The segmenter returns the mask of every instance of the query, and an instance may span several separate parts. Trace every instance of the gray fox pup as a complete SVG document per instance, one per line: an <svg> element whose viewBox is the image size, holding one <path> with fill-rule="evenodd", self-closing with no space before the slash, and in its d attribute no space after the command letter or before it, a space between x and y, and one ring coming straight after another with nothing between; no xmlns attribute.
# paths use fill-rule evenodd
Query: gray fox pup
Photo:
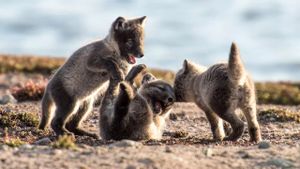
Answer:
<svg viewBox="0 0 300 169"><path fill-rule="evenodd" d="M132 84L136 74L131 72L140 72L143 68L141 64L137 66L132 68L125 81L115 81L111 80L100 110L100 134L103 139L107 140L112 139L116 140L125 139L137 140L154 139L161 139L165 125L165 120L168 116L173 104L175 100L174 92L172 86L164 81L156 79L154 76L148 73L143 76L142 83L141 85L137 90ZM133 75L130 78L129 75Z"/></svg>
<svg viewBox="0 0 300 169"><path fill-rule="evenodd" d="M234 42L231 47L228 64L226 63L213 65L207 69L199 66L186 60L184 61L183 68L177 72L175 80L174 88L177 101L194 102L204 111L211 126L212 133L215 140L227 140L236 141L244 132L244 122L239 118L235 112L237 108L241 109L247 120L250 137L250 141L255 141L257 142L261 140L261 134L256 114L256 104L255 87L253 82L245 69L240 57L240 54L237 46ZM232 131L226 138L225 136L222 119L226 121L230 124Z"/></svg>
<svg viewBox="0 0 300 169"><path fill-rule="evenodd" d="M51 126L57 136L66 134L71 135L85 135L98 138L97 134L88 132L80 128L80 123L84 120L88 113L92 111L95 98L100 93L105 91L108 83L109 77L113 77L115 79L123 79L127 72L127 71L131 64L135 64L135 58L141 58L144 54L144 24L146 17L131 19L126 19L122 17L118 17L112 24L108 36L102 40L96 41L80 48L66 61L64 65L59 68L47 85L42 101L42 115L39 127L40 129L44 129L51 121Z"/></svg>

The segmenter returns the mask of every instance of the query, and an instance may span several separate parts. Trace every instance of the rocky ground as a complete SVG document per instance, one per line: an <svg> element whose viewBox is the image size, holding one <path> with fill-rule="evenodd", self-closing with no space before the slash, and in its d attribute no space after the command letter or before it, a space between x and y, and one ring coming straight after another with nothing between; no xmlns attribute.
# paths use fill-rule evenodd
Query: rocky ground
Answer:
<svg viewBox="0 0 300 169"><path fill-rule="evenodd" d="M35 128L38 122L38 116L40 112L40 101L30 101L18 103L10 97L6 97L8 103L0 106L0 168L5 169L28 168L28 169L41 168L77 168L81 169L96 168L126 168L130 169L139 168L220 168L300 168L300 126L299 119L300 106L291 106L259 105L258 108L260 124L264 141L259 143L254 143L248 142L249 136L247 130L239 141L235 142L213 142L208 123L203 112L192 103L176 103L170 117L167 122L167 126L162 140L158 141L152 140L137 142L125 140L116 142L111 140L106 142L86 137L76 137L76 145L68 146L56 146L53 133L52 131L40 131ZM37 74L20 74L8 73L0 75L0 97L3 101L3 96L9 96L11 86L19 85L29 79L42 80L44 76ZM87 129L94 132L98 132L98 118L97 107L83 125Z"/></svg>
<svg viewBox="0 0 300 169"><path fill-rule="evenodd" d="M112 141L106 142L85 137L76 137L77 147L70 149L58 149L51 146L53 133L42 134L34 131L32 127L15 128L10 131L10 137L18 136L27 143L18 147L10 147L6 145L2 145L0 149L0 168L6 169L25 168L78 168L82 169L87 168L224 168L300 168L300 124L292 121L284 122L277 122L273 119L260 116L260 121L264 142L256 144L247 141L249 138L247 131L241 139L237 142L215 142L211 141L211 133L203 112L194 105L190 103L183 104L179 103L175 105L171 118L168 121L168 126L162 140L157 142L153 140L138 142L124 140L117 142ZM1 107L8 109L22 111L27 110L38 112L38 102L33 103L11 104ZM95 110L89 119L84 122L84 127L92 131L97 132L97 111ZM262 110L270 107L275 108L279 106L261 105L258 110ZM300 107L292 107L292 109L300 110ZM35 142L42 139L43 143ZM47 145L34 145L39 143ZM22 132L28 133L21 136ZM282 107L288 109L291 107Z"/></svg>

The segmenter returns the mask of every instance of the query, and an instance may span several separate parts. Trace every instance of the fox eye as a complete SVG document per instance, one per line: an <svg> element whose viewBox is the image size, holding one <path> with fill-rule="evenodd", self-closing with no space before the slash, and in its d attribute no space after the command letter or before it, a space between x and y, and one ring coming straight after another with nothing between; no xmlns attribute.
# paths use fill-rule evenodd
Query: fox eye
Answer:
<svg viewBox="0 0 300 169"><path fill-rule="evenodd" d="M157 88L162 91L165 91L166 89L164 87L158 86Z"/></svg>
<svg viewBox="0 0 300 169"><path fill-rule="evenodd" d="M133 40L131 39L127 39L129 40L125 43L130 47L134 46L133 45Z"/></svg>

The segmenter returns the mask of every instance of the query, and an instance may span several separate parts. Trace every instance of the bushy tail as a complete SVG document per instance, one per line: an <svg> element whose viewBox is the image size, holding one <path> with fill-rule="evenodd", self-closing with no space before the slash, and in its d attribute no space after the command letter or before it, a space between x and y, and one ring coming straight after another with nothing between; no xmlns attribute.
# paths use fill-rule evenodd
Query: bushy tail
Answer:
<svg viewBox="0 0 300 169"><path fill-rule="evenodd" d="M242 85L244 82L245 77L245 73L244 66L240 57L240 53L238 48L235 42L233 42L231 46L231 48L230 52L228 65L229 69L229 77L233 84Z"/></svg>
<svg viewBox="0 0 300 169"><path fill-rule="evenodd" d="M49 93L50 92L45 91L44 95L42 99L42 114L39 126L38 128L42 130L44 130L49 124L51 120L53 111L52 109L53 105L53 101Z"/></svg>

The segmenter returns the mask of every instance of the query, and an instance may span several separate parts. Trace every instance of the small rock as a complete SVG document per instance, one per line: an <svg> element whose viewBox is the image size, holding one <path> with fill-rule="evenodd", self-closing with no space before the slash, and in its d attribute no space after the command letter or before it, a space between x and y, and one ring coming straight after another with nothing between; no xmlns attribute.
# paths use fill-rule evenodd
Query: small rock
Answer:
<svg viewBox="0 0 300 169"><path fill-rule="evenodd" d="M4 163L8 160L7 159L3 158L0 158L0 162Z"/></svg>
<svg viewBox="0 0 300 169"><path fill-rule="evenodd" d="M33 158L38 157L38 154L36 153L30 153L29 152L28 157Z"/></svg>
<svg viewBox="0 0 300 169"><path fill-rule="evenodd" d="M274 158L269 160L264 164L268 165L277 166L275 167L282 168L292 168L294 166L292 162L288 160L280 158Z"/></svg>
<svg viewBox="0 0 300 169"><path fill-rule="evenodd" d="M109 147L139 147L143 145L139 142L138 142L131 140L124 140L126 139L110 144Z"/></svg>
<svg viewBox="0 0 300 169"><path fill-rule="evenodd" d="M150 166L148 165L153 165L155 162L153 159L149 158L141 158L143 159L138 159L137 161L144 164Z"/></svg>
<svg viewBox="0 0 300 169"><path fill-rule="evenodd" d="M205 156L209 157L213 156L213 150L210 148L208 148L204 150L204 152Z"/></svg>
<svg viewBox="0 0 300 169"><path fill-rule="evenodd" d="M80 168L78 169L87 169L89 168L83 165L78 167Z"/></svg>
<svg viewBox="0 0 300 169"><path fill-rule="evenodd" d="M228 153L229 155L228 151L224 150L226 151L224 151L221 153L220 154L221 157L228 157Z"/></svg>
<svg viewBox="0 0 300 169"><path fill-rule="evenodd" d="M258 148L261 149L267 149L271 147L271 143L268 141L262 141L258 143Z"/></svg>
<svg viewBox="0 0 300 169"><path fill-rule="evenodd" d="M33 147L33 146L29 144L25 144L21 146L20 145L20 149L32 149Z"/></svg>
<svg viewBox="0 0 300 169"><path fill-rule="evenodd" d="M137 167L133 165L129 165L125 168L128 169L137 169Z"/></svg>
<svg viewBox="0 0 300 169"><path fill-rule="evenodd" d="M84 155L88 155L87 156L94 154L93 153L92 151L84 151L80 154Z"/></svg>
<svg viewBox="0 0 300 169"><path fill-rule="evenodd" d="M46 138L43 138L39 140L38 140L33 144L40 145L48 145L52 142L51 141L49 137L44 137Z"/></svg>
<svg viewBox="0 0 300 169"><path fill-rule="evenodd" d="M63 151L59 149L52 149L54 150L50 153L53 155L59 155L63 153Z"/></svg>
<svg viewBox="0 0 300 169"><path fill-rule="evenodd" d="M241 158L245 159L249 158L253 158L252 157L248 152L244 151L239 151L238 153L241 157Z"/></svg>
<svg viewBox="0 0 300 169"><path fill-rule="evenodd" d="M19 150L19 148L18 147L14 147L12 148L14 152L20 151Z"/></svg>
<svg viewBox="0 0 300 169"><path fill-rule="evenodd" d="M78 159L78 154L71 151L70 151L68 152L67 153L69 158L74 159Z"/></svg>
<svg viewBox="0 0 300 169"><path fill-rule="evenodd" d="M168 146L165 147L165 152L167 153L171 153L172 151L170 147Z"/></svg>
<svg viewBox="0 0 300 169"><path fill-rule="evenodd" d="M0 145L0 150L6 151L10 149L10 147L4 144L2 145Z"/></svg>
<svg viewBox="0 0 300 169"><path fill-rule="evenodd" d="M126 161L126 157L124 156L119 157L117 160L116 158L116 162L120 163L124 163Z"/></svg>
<svg viewBox="0 0 300 169"><path fill-rule="evenodd" d="M15 98L11 95L9 94L7 94L3 96L0 98L0 104L17 103L15 102L17 102Z"/></svg>
<svg viewBox="0 0 300 169"><path fill-rule="evenodd" d="M169 118L170 120L174 121L178 120L178 118L176 114L172 113L170 113Z"/></svg>

